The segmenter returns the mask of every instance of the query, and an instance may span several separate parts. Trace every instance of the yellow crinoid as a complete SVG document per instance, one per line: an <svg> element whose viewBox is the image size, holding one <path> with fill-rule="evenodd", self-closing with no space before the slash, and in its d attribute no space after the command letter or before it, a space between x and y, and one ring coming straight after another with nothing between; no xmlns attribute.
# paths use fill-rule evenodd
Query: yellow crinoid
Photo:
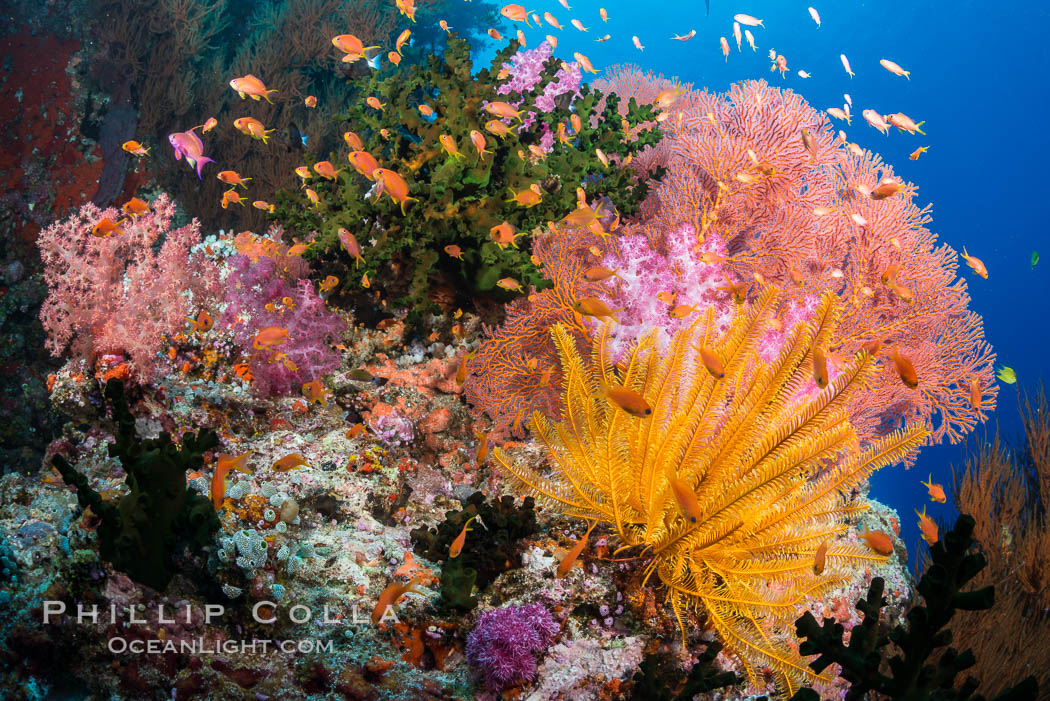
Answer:
<svg viewBox="0 0 1050 701"><path fill-rule="evenodd" d="M790 630L799 605L850 578L851 567L886 560L868 549L835 541L847 528L847 517L865 508L851 499L851 489L879 468L903 459L923 442L926 431L920 426L905 428L862 448L845 412L850 398L874 372L872 357L863 352L848 360L822 391L813 391L812 348L828 348L840 306L835 295L824 295L810 321L798 324L786 335L779 355L770 363L763 362L757 350L777 310L778 292L767 288L753 304L738 306L729 329L718 334L712 308L672 338L662 351L655 331L641 338L618 365L608 355L608 324L595 334L590 364L581 359L574 340L560 325L552 331L562 362L565 419L553 423L537 412L531 416L531 429L548 450L550 470L514 463L503 450L493 451L499 465L540 501L572 517L611 524L624 548L637 548L638 557L648 559L646 581L655 571L681 626L685 608L696 609L719 634L728 652L740 658L753 682L764 667L774 671L779 689L790 694L803 682L822 681L788 645L778 641L777 631ZM647 416L633 416L610 401L607 387L620 387L639 393L653 411ZM721 362L725 374L717 379L701 359L700 347ZM817 549L826 549L823 567L813 567Z"/></svg>

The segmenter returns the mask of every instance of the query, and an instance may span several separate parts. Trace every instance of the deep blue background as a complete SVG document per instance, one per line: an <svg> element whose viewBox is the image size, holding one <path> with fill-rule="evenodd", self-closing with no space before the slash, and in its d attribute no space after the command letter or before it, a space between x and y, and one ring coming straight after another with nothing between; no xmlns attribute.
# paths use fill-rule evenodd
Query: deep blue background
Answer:
<svg viewBox="0 0 1050 701"><path fill-rule="evenodd" d="M845 128L850 139L881 154L901 176L919 185L918 204L934 203L932 230L953 247L983 258L991 274L986 281L961 266L973 299L970 307L984 317L986 336L998 352L998 362L1015 368L1021 384L1001 386L998 411L969 437L970 449L997 425L1009 436L1020 435L1016 392L1021 385L1033 389L1042 378L1050 334L1045 310L1050 262L1048 239L1050 143L1045 82L1050 66L1050 51L1042 37L1050 11L1034 2L813 2L823 21L819 31L807 12L808 3L779 0L713 1L709 18L701 1L670 2L613 0L575 0L569 12L554 0L543 0L526 7L551 12L564 27L561 32L544 24L539 29L506 22L498 28L508 37L520 26L532 48L549 32L559 38L556 55L571 61L574 50L586 54L600 72L616 63L635 63L642 68L719 92L740 79L759 78L799 91L816 109L842 105L844 91L853 97L854 126ZM916 468L890 467L873 477L872 496L898 509L912 562L920 542L913 509L930 503L920 482L932 471L934 480L950 487L952 466L965 462L964 446L924 447ZM927 136L892 133L884 136L862 121L861 110L870 107L883 114L900 111L921 122ZM752 28L759 51L736 51L732 28L734 13L746 13L764 20L765 28ZM770 71L769 48L785 56L791 71L785 79ZM895 76L878 65L881 58L889 58L911 72L911 80ZM930 504L928 514L951 520L950 506ZM840 64L839 53L847 54L856 77L851 80ZM921 144L931 147L916 163L906 157ZM732 48L727 62L722 56L718 38L725 35ZM1047 258L1032 271L1029 258L1034 249ZM668 39L693 29L698 33L688 43ZM583 34L570 25L578 17L590 31ZM610 21L603 24L597 12L604 5ZM646 50L635 49L631 35L638 35ZM613 38L601 44L593 41L608 32ZM808 71L812 78L799 79L797 69Z"/></svg>

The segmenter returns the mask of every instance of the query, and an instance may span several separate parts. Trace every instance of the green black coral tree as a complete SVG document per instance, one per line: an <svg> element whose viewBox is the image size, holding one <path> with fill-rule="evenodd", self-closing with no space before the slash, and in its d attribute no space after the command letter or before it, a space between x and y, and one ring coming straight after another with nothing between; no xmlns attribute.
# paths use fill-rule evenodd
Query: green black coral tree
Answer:
<svg viewBox="0 0 1050 701"><path fill-rule="evenodd" d="M220 524L210 500L187 487L186 472L200 469L203 464L203 453L219 446L218 436L210 429L184 434L178 447L168 433L163 431L157 439L141 439L137 434L134 417L128 407L122 382L112 379L105 387L105 397L110 403L117 426L116 441L109 445L109 456L119 458L126 473L125 482L130 491L117 501L107 501L87 484L89 480L58 454L51 461L68 485L76 487L79 504L90 509L101 520L97 530L100 558L138 582L160 590L165 588L173 576L172 559L184 544L200 548L210 543Z"/></svg>
<svg viewBox="0 0 1050 701"><path fill-rule="evenodd" d="M870 692L877 692L881 697L904 701L983 701L984 697L975 694L978 684L971 676L956 687L956 676L975 664L971 650L960 652L950 647L953 637L947 626L957 610L974 611L990 609L994 603L994 586L988 586L975 590L962 590L986 565L983 554L970 552L975 522L971 516L961 515L952 530L930 548L931 563L917 585L924 603L915 605L907 613L907 625L897 625L886 633L879 620L881 610L886 604L883 578L874 578L866 598L858 601L855 607L864 614L863 621L852 629L848 644L843 643L844 626L827 617L820 625L809 611L796 621L796 633L805 640L799 646L800 655L820 655L809 665L819 673L835 662L841 666L840 676L852 684L844 699L862 699ZM1034 678L1030 677L994 697L996 701L1020 701L1037 699L1038 686ZM795 701L815 701L819 697L812 690L803 690L791 697ZM883 664L883 656L891 641L898 651ZM946 648L936 657L932 656L937 648Z"/></svg>
<svg viewBox="0 0 1050 701"><path fill-rule="evenodd" d="M306 255L320 265L320 274L334 273L356 288L363 274L421 312L429 306L427 292L435 278L470 292L494 292L498 281L509 277L523 284L544 285L545 280L530 259L527 237L501 248L491 238L491 228L507 222L524 235L577 209L577 188L582 186L590 203L606 201L624 216L634 214L647 193L647 182L619 164L661 138L654 107L631 104L624 120L618 112L619 97L607 95L601 113L602 94L583 84L577 98L568 93L556 97L553 111L533 110L534 123L520 130L517 119L498 120L484 108L489 102L506 102L528 111L561 69L560 59L547 59L539 82L524 93L497 94L497 88L508 78L500 73L519 46L514 40L495 57L490 67L474 73L468 43L452 33L444 53L390 75L385 71L373 75L341 118L380 166L403 176L413 199L405 208L377 191L373 181L347 164L348 151L332 155L331 161L342 169L331 182L314 176L303 185L315 191L320 200L314 205L302 189L278 193L274 218L291 230L320 232ZM345 228L361 243L365 263L344 275L352 260L339 246L338 229ZM541 202L527 207L512 200L512 194L532 188L541 195ZM484 136L486 153L481 156L470 139L472 131ZM448 154L438 139L450 136L461 156ZM494 121L510 128L499 138L485 125ZM539 149L543 133L554 143L547 151ZM461 259L444 252L449 245L461 248ZM573 132L572 117L580 118L580 133ZM377 98L381 107L368 105L368 98Z"/></svg>
<svg viewBox="0 0 1050 701"><path fill-rule="evenodd" d="M502 572L521 566L519 541L538 531L533 499L527 496L519 505L511 495L505 495L498 500L486 502L481 492L476 492L463 502L461 511L446 511L446 519L435 528L415 528L410 532L416 554L442 564L440 587L442 604L456 610L469 611L478 604L472 592L475 586L480 590L492 583ZM449 558L450 547L469 519L478 516L470 524L462 552L455 558Z"/></svg>

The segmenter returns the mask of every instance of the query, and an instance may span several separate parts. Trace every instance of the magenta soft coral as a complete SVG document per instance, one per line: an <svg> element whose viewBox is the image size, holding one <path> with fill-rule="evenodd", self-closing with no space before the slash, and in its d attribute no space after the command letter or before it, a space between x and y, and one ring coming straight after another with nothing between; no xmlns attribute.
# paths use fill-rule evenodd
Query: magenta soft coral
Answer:
<svg viewBox="0 0 1050 701"><path fill-rule="evenodd" d="M46 346L54 356L66 355L91 364L101 354L125 354L131 361L136 379L147 382L154 376L157 356L167 338L185 329L187 316L214 304L219 288L218 268L201 254L191 254L190 249L201 241L198 221L170 230L175 205L165 194L153 200L150 212L122 224L123 233L102 237L92 236L91 229L105 217L117 222L120 212L87 204L67 218L44 229L38 239L49 295L39 315L47 335Z"/></svg>
<svg viewBox="0 0 1050 701"><path fill-rule="evenodd" d="M522 606L512 605L488 611L481 615L475 628L468 636L466 647L466 658L472 669L482 677L489 688L498 691L522 682L531 681L536 674L536 656L546 648L560 629L559 624L542 604L535 603Z"/></svg>
<svg viewBox="0 0 1050 701"><path fill-rule="evenodd" d="M254 264L248 256L238 254L228 259L231 271L226 283L227 293L227 307L217 324L221 328L232 328L235 343L245 354L249 354L254 392L261 397L298 392L303 384L316 380L333 371L338 365L339 357L332 347L347 324L337 313L326 310L324 300L318 296L310 280L296 280L278 270L278 264L272 257L260 256ZM253 350L253 341L257 333L265 327L287 328L288 340L277 347L279 358L271 351Z"/></svg>

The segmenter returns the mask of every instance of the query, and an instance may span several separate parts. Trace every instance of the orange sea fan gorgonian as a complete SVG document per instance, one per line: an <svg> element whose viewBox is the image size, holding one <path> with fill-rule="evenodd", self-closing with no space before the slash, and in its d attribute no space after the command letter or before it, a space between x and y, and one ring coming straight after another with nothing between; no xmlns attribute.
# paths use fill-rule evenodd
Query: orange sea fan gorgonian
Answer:
<svg viewBox="0 0 1050 701"><path fill-rule="evenodd" d="M834 291L843 302L842 323L830 349L832 363L855 354L866 341L882 342L881 368L867 391L855 398L850 417L860 435L872 438L917 418L927 426L931 442L957 442L994 408L998 389L993 376L994 353L984 339L982 319L969 309L966 280L957 277L957 253L927 229L931 208L915 205L916 186L901 180L877 155L836 136L827 116L809 106L797 93L768 86L763 80L735 83L727 93L695 92L682 96L663 125L666 138L636 162L636 167L665 166L667 172L624 233L644 233L658 250L667 234L689 224L704 238L714 232L726 242L729 254L723 261L735 283L748 285L750 297L767 282L783 287L785 303ZM661 78L621 71L610 74L608 87L626 97L648 98L667 83ZM888 355L894 346L914 362L920 383L914 390L903 385ZM900 190L883 198L871 192L882 182L896 183ZM970 400L970 383L977 383L981 400L975 404ZM813 147L807 148L801 135L805 128Z"/></svg>

